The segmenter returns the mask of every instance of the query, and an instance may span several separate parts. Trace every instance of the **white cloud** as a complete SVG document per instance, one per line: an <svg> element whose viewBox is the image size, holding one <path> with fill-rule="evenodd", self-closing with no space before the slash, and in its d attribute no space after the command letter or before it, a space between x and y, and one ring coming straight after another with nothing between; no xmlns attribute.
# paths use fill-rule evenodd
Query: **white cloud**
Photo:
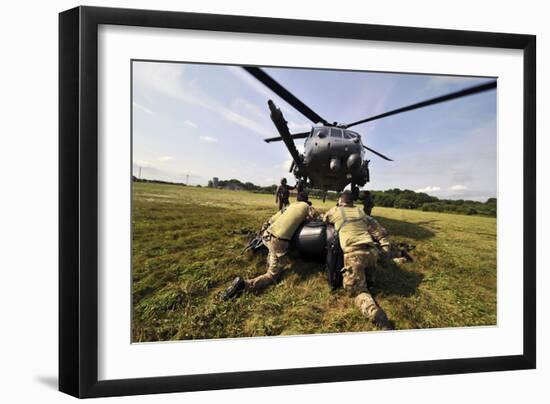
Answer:
<svg viewBox="0 0 550 404"><path fill-rule="evenodd" d="M230 72L237 78L248 85L267 99L273 98L274 94L273 92L247 72L241 67L237 66L227 66L228 71Z"/></svg>
<svg viewBox="0 0 550 404"><path fill-rule="evenodd" d="M284 102L289 108L285 110L285 115L289 114L296 118L303 118L303 116L296 111L293 107L275 93L269 89L262 83L255 78L241 67L239 66L227 66L228 71L230 72L237 78L249 86L259 94L265 98L265 102L270 99L276 102ZM307 129L302 131L309 131L310 127L309 124ZM290 122L289 125L290 128Z"/></svg>
<svg viewBox="0 0 550 404"><path fill-rule="evenodd" d="M452 191L463 191L468 189L468 187L463 185L452 185L449 189Z"/></svg>
<svg viewBox="0 0 550 404"><path fill-rule="evenodd" d="M185 120L184 123L184 124L189 126L192 127L197 128L198 126L197 124L189 120Z"/></svg>
<svg viewBox="0 0 550 404"><path fill-rule="evenodd" d="M184 76L185 66L181 64L167 63L138 62L134 70L134 77L136 82L164 95L177 99L190 104L196 105L217 113L227 120L263 136L268 137L272 135L272 131L269 131L256 121L241 113L232 110L222 103L212 98L201 90L191 81L186 81Z"/></svg>
<svg viewBox="0 0 550 404"><path fill-rule="evenodd" d="M426 85L427 89L432 90L444 90L451 86L462 85L463 88L471 84L470 81L474 81L473 79L460 76L431 76Z"/></svg>
<svg viewBox="0 0 550 404"><path fill-rule="evenodd" d="M138 103L134 101L132 102L133 106L149 114L152 114L153 112L153 111Z"/></svg>
<svg viewBox="0 0 550 404"><path fill-rule="evenodd" d="M150 162L146 160L134 160L134 164L140 167L145 168L151 168L155 166Z"/></svg>
<svg viewBox="0 0 550 404"><path fill-rule="evenodd" d="M225 119L229 121L251 130L265 137L269 137L273 135L272 131L267 131L263 126L252 120L244 116L228 109L224 109L219 111Z"/></svg>
<svg viewBox="0 0 550 404"><path fill-rule="evenodd" d="M310 124L306 123L298 123L293 121L289 121L288 124L289 131L292 133L297 133L308 132L310 131L312 126Z"/></svg>
<svg viewBox="0 0 550 404"><path fill-rule="evenodd" d="M199 136L200 140L208 143L212 143L217 142L217 138L216 138L209 136Z"/></svg>
<svg viewBox="0 0 550 404"><path fill-rule="evenodd" d="M175 160L174 157L170 156L163 156L157 159L160 161L163 162L171 161Z"/></svg>
<svg viewBox="0 0 550 404"><path fill-rule="evenodd" d="M415 190L415 192L422 193L424 193L437 192L441 190L441 188L437 186L427 186L427 187Z"/></svg>
<svg viewBox="0 0 550 404"><path fill-rule="evenodd" d="M270 113L266 102L265 108L261 108L256 104L250 102L241 97L237 97L232 101L231 105L233 110L238 111L246 112L253 115L259 119L264 119L269 116Z"/></svg>
<svg viewBox="0 0 550 404"><path fill-rule="evenodd" d="M289 171L293 161L292 159L287 159L280 165L280 169L281 168L287 172Z"/></svg>

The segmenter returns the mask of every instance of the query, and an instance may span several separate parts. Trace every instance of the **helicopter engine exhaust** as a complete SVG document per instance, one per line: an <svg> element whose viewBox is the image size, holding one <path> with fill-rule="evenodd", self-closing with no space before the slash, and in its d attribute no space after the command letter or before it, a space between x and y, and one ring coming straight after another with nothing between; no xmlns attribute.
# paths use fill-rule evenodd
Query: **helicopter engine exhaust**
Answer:
<svg viewBox="0 0 550 404"><path fill-rule="evenodd" d="M331 159L329 165L331 171L336 172L338 172L341 168L341 162L340 158L334 157L332 158Z"/></svg>
<svg viewBox="0 0 550 404"><path fill-rule="evenodd" d="M347 169L352 172L359 170L362 164L362 159L360 154L354 153L349 156L346 161Z"/></svg>

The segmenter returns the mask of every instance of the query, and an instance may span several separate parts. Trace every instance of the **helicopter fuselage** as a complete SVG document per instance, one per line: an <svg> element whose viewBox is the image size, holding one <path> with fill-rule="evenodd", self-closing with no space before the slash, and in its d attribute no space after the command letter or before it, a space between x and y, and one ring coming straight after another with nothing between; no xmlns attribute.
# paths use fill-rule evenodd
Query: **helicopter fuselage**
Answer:
<svg viewBox="0 0 550 404"><path fill-rule="evenodd" d="M355 132L337 127L324 126L320 127L313 127L304 144L303 163L306 168L310 187L325 190L341 191L350 183L360 186L365 185L368 180L368 162L364 160L364 151L360 135Z"/></svg>

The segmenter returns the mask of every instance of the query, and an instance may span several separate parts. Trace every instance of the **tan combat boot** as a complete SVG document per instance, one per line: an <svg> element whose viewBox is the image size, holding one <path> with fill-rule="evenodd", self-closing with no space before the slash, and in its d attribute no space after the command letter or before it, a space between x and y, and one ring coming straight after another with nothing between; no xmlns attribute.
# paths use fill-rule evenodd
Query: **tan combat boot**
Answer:
<svg viewBox="0 0 550 404"><path fill-rule="evenodd" d="M394 328L383 309L379 306L371 295L367 292L363 292L355 297L355 303L360 309L363 314L376 325L383 330L393 330Z"/></svg>

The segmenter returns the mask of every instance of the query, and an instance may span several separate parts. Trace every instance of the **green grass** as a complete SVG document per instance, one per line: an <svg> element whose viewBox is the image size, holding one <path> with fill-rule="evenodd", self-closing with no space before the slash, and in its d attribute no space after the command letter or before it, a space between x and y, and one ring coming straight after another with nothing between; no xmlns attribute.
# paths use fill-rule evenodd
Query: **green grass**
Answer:
<svg viewBox="0 0 550 404"><path fill-rule="evenodd" d="M171 185L134 183L132 296L133 300L133 342L169 340L364 331L376 329L359 312L342 290L331 292L325 280L323 262L304 261L292 253L293 268L283 275L280 282L259 295L247 295L224 303L217 297L237 274L252 277L265 272L265 257L240 253L246 242L246 231L255 231L276 209L273 196L253 193ZM492 218L374 207L373 214L391 233L393 240L407 242L417 246L413 253L416 262L402 265L378 266L375 273L375 297L398 329L492 325L496 324L496 220ZM314 206L322 211L328 210L334 203L314 200Z"/></svg>

